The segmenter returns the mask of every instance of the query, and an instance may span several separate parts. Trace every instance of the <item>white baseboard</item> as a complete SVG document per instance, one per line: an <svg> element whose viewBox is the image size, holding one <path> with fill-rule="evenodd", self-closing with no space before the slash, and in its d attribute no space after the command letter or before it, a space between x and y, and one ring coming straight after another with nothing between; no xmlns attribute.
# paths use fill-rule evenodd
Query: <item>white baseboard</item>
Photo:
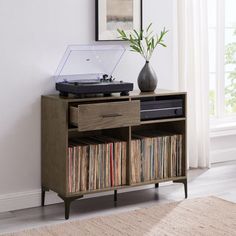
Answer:
<svg viewBox="0 0 236 236"><path fill-rule="evenodd" d="M8 194L0 195L0 212L6 212L10 211L23 209L42 206L41 205L41 191L42 190L39 189L35 190ZM53 204L62 202L62 200L58 197L56 193L49 191L50 192L46 192L45 203L45 205ZM152 185L147 185L145 186L138 187L134 187L127 189L120 190L117 192L127 192L146 189L151 188L154 186ZM110 195L113 194L113 191L109 191L105 192L85 195L83 199L102 196L106 195ZM167 183L162 183L160 184L164 185Z"/></svg>
<svg viewBox="0 0 236 236"><path fill-rule="evenodd" d="M35 190L31 191L21 192L8 194L0 195L0 212L12 211L15 210L37 207L41 205L41 190ZM52 192L48 192L50 193L45 193L47 194L46 199L47 204L51 204L61 202L60 198L58 198L56 194Z"/></svg>
<svg viewBox="0 0 236 236"><path fill-rule="evenodd" d="M211 157L210 156L211 160L211 163L215 163L231 161L236 161L236 148L230 148L226 149L222 149L211 151L210 155Z"/></svg>

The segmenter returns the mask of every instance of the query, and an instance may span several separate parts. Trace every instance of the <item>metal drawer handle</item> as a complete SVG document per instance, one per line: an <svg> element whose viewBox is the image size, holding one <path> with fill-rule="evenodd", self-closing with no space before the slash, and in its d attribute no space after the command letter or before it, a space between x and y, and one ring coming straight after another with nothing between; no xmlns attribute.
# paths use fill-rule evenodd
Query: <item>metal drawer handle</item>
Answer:
<svg viewBox="0 0 236 236"><path fill-rule="evenodd" d="M111 113L113 114L109 114L101 115L102 118L106 118L119 117L123 115L120 113Z"/></svg>

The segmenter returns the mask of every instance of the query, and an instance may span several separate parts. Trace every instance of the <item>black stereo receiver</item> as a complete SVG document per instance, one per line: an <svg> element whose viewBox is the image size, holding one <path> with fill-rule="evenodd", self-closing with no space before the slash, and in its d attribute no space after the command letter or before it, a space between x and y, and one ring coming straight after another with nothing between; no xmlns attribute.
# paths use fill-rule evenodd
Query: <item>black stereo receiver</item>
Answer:
<svg viewBox="0 0 236 236"><path fill-rule="evenodd" d="M159 119L162 118L171 118L184 116L184 106L183 99L179 98L175 98L177 99L156 100L152 101L145 100L147 101L141 101L141 111L140 109L141 115L141 120Z"/></svg>

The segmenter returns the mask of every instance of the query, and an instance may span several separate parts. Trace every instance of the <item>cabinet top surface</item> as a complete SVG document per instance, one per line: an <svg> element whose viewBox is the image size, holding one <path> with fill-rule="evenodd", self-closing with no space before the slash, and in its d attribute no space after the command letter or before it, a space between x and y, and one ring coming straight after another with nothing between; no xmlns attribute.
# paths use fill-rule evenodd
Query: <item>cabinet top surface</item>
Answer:
<svg viewBox="0 0 236 236"><path fill-rule="evenodd" d="M81 98L77 96L73 95L71 95L67 97L61 97L57 94L48 95L44 95L41 97L46 97L48 98L61 100L67 102L85 101L104 100L111 100L124 99L122 100L128 99L132 99L146 97L160 96L177 95L183 95L187 93L182 91L165 90L161 89L158 89L153 92L140 92L139 90L133 91L130 92L128 96L121 96L118 94L112 94L111 96L105 97L107 96L97 95L89 97L85 97Z"/></svg>

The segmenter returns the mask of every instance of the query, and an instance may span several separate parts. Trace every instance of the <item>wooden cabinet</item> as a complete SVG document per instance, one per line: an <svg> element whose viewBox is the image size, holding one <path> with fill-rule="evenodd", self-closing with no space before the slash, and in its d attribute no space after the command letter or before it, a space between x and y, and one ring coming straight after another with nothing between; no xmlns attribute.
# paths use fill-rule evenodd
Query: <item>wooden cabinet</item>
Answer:
<svg viewBox="0 0 236 236"><path fill-rule="evenodd" d="M160 182L170 181L183 183L185 188L185 197L187 197L186 150L186 93L182 92L174 92L159 90L155 93L141 93L133 92L128 96L93 97L91 98L76 98L74 97L64 98L54 95L42 96L42 120L41 124L42 130L42 206L44 206L45 196L45 192L51 190L57 193L65 202L65 218L69 219L70 202L81 197L86 194L114 190L114 200L117 201L117 190L134 186L139 186L149 184L154 184L157 188ZM164 99L180 99L183 101L182 112L180 116L172 116L164 118L154 119L156 118L141 120L140 109L142 101L158 101ZM101 158L108 154L103 150L99 158L93 156L95 162L92 162L90 155L86 155L87 164L80 161L79 156L82 149L76 149L76 154L78 159L74 160L74 169L72 174L70 158L72 148L81 146L85 147L106 148L102 145L112 145L107 148L110 156L118 148L122 157L117 157L120 164L115 163L108 157L102 163L110 168L102 169L100 166ZM153 154L146 157L144 148L146 144L150 146ZM120 181L116 181L113 172L113 164ZM82 179L84 171L86 171L87 179ZM91 178L90 173L92 164L94 172ZM74 139L83 144L75 145ZM80 187L81 182L87 186ZM92 144L86 143L89 138ZM96 147L96 137L99 141ZM99 183L105 179L105 184ZM93 180L98 182L93 184ZM151 144L147 144L150 140ZM107 139L103 140L105 136Z"/></svg>

